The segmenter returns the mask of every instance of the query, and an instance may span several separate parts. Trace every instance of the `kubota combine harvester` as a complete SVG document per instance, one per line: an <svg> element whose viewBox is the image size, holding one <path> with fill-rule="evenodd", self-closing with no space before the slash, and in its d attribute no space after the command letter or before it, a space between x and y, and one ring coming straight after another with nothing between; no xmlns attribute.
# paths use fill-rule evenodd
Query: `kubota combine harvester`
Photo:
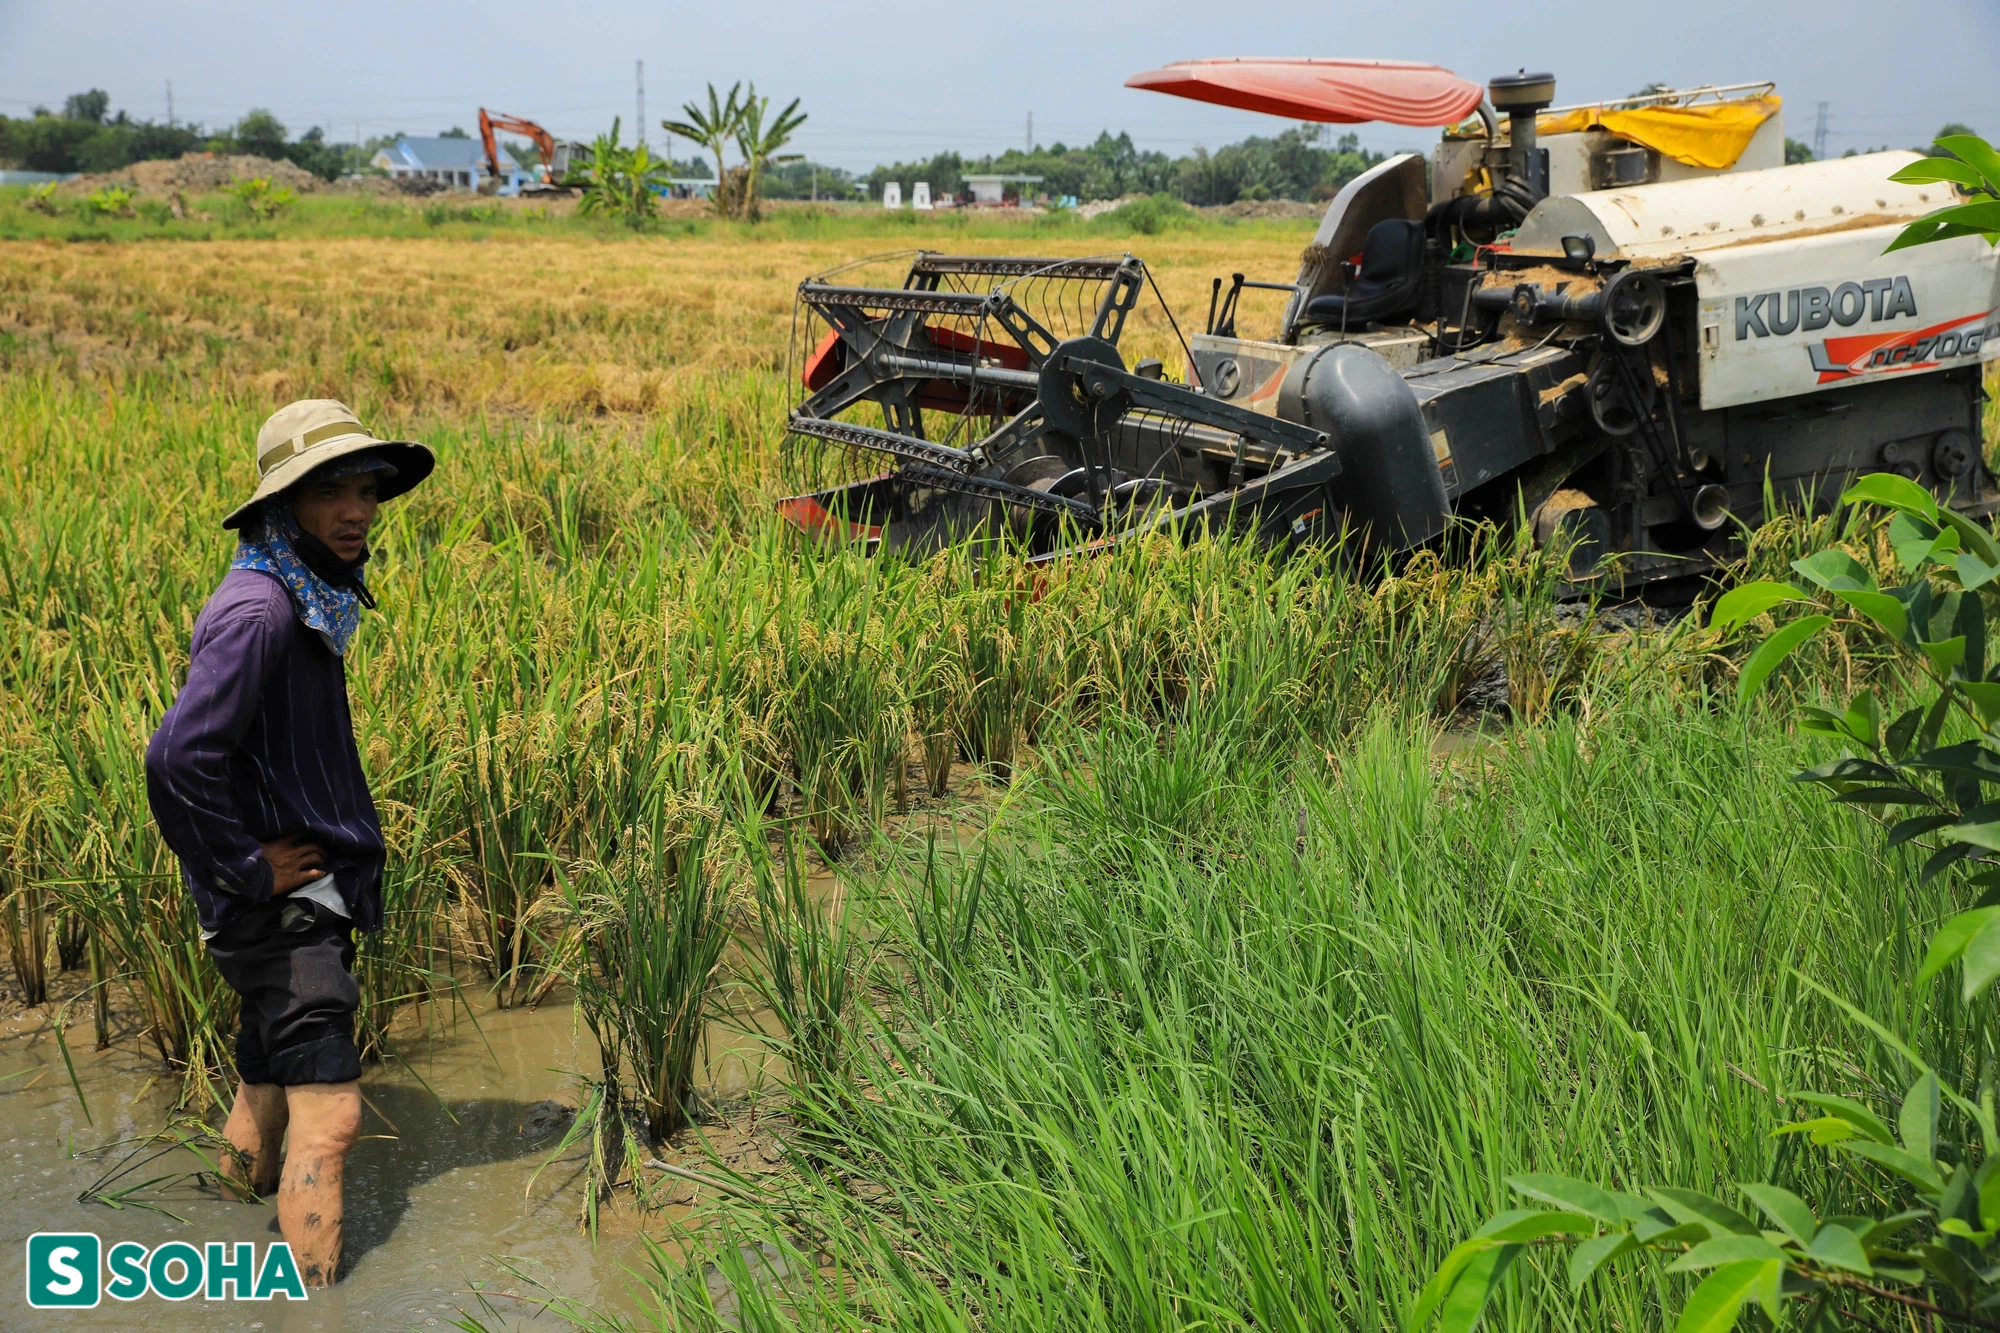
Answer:
<svg viewBox="0 0 2000 1333"><path fill-rule="evenodd" d="M1900 226L1952 200L1951 186L1891 183L1910 152L1783 166L1783 112L1770 84L1690 90L1553 110L1554 78L1525 72L1477 85L1434 66L1357 60L1188 61L1135 77L1129 85L1310 121L1447 127L1429 162L1410 152L1387 158L1337 193L1291 282L1216 280L1206 327L1186 340L1185 382L1170 381L1157 360L1127 366L1119 339L1151 280L1138 258L996 258L918 254L898 287L845 285L842 270L801 284L804 397L788 423L796 438L888 460L886 472L781 502L798 526L896 546L1009 528L1048 553L1087 548L1160 524L1253 526L1268 541L1346 538L1383 554L1437 541L1454 516L1531 521L1539 538L1572 542L1579 576L1605 561L1627 585L1706 570L1777 505L1822 507L1860 470L1899 471L1972 513L2000 504L1983 457L1981 370L2000 348L2000 261L1973 236L1884 254ZM1236 326L1244 289L1286 292L1276 325L1251 337Z"/></svg>

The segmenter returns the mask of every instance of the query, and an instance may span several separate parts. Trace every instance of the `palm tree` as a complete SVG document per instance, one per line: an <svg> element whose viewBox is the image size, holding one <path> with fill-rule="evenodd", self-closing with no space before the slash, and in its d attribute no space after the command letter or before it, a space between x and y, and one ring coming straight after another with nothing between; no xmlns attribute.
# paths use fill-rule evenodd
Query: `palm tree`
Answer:
<svg viewBox="0 0 2000 1333"><path fill-rule="evenodd" d="M719 98L713 84L707 85L708 105L706 111L691 101L682 106L687 119L683 121L662 121L662 129L704 145L714 154L717 174L714 199L718 213L727 218L737 211L729 186L730 174L724 168L723 155L728 141L738 133L744 113L740 82L731 87L726 98Z"/></svg>
<svg viewBox="0 0 2000 1333"><path fill-rule="evenodd" d="M759 184L764 167L771 163L801 160L802 154L779 154L778 150L790 141L794 133L807 119L807 114L798 111L799 99L795 97L766 128L764 117L770 99L757 97L753 82L741 106L735 137L744 160L742 212L752 223L760 219Z"/></svg>

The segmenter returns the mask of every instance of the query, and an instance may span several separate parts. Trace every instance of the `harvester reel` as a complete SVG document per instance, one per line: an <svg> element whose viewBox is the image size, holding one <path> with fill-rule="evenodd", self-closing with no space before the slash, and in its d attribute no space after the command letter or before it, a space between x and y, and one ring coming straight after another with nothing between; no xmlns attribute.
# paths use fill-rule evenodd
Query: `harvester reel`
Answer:
<svg viewBox="0 0 2000 1333"><path fill-rule="evenodd" d="M1666 315L1665 287L1651 273L1628 269L1614 276L1604 291L1602 316L1606 330L1615 341L1626 347L1639 347L1651 341L1663 326Z"/></svg>
<svg viewBox="0 0 2000 1333"><path fill-rule="evenodd" d="M800 285L800 304L815 316L802 377L807 394L789 418L791 434L886 461L887 471L783 502L793 514L830 516L873 542L923 541L997 520L1040 545L1063 541L1065 531L1105 535L1158 523L1185 509L1201 524L1235 523L1239 495L1244 515L1260 514L1296 488L1320 489L1341 471L1327 432L1226 402L1152 374L1129 372L1116 343L1146 275L1133 258L1060 260L918 255L901 287L859 287L813 278ZM870 414L862 421L840 419L853 408ZM982 292L979 279L1002 279Z"/></svg>

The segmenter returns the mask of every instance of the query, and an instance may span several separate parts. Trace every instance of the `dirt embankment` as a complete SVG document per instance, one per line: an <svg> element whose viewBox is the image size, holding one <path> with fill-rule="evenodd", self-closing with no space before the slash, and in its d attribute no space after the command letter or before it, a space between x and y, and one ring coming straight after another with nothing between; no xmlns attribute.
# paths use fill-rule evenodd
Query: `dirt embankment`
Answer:
<svg viewBox="0 0 2000 1333"><path fill-rule="evenodd" d="M1292 219L1317 218L1324 215L1326 204L1286 200L1239 200L1226 205L1200 206L1196 210L1205 216L1253 219Z"/></svg>
<svg viewBox="0 0 2000 1333"><path fill-rule="evenodd" d="M249 155L223 155L202 153L185 155L176 160L152 160L135 163L118 171L80 176L63 184L63 192L88 194L109 186L119 186L146 195L165 197L177 191L186 194L216 192L241 179L263 178L299 193L311 193L326 188L323 181L289 161Z"/></svg>
<svg viewBox="0 0 2000 1333"><path fill-rule="evenodd" d="M1318 218L1324 213L1326 204L1284 200L1238 200L1229 204L1191 206L1195 212L1205 217L1255 219L1287 219ZM1081 205L1076 211L1081 219L1087 221L1128 204L1144 202L1152 197L1144 194L1129 194L1116 199L1090 201Z"/></svg>

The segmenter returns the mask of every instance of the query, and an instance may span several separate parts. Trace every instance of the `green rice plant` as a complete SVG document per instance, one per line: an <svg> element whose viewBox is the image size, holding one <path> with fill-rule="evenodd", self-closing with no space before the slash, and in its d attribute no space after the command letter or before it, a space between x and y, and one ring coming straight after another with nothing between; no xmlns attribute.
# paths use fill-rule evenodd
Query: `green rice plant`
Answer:
<svg viewBox="0 0 2000 1333"><path fill-rule="evenodd" d="M1004 555L996 550L987 554L977 575L951 602L956 654L956 675L961 691L952 729L968 757L1004 782L1011 777L1026 730L1032 693L1038 684L1036 653L1028 632L1030 596L1023 579L1012 577Z"/></svg>
<svg viewBox="0 0 2000 1333"><path fill-rule="evenodd" d="M648 792L644 811L612 864L580 866L566 881L566 907L583 947L570 975L581 1017L595 1039L602 1063L601 1093L595 1113L600 1127L620 1121L629 1098L644 1129L643 1143L624 1143L605 1157L591 1189L607 1192L636 1148L658 1143L688 1123L692 1113L693 1072L709 1009L710 994L729 934L725 918L726 892L713 846L717 810L688 803L664 784Z"/></svg>
<svg viewBox="0 0 2000 1333"><path fill-rule="evenodd" d="M1833 707L1809 706L1804 727L1842 747L1840 756L1794 775L1873 815L1889 830L1888 844L1926 852L1919 885L1969 867L1969 885L1985 890L1974 909L1953 914L1931 938L1911 998L1921 1004L1924 984L1957 964L1962 974L1959 1012L1929 1019L1954 1038L1944 1053L1963 1059L1964 1019L1970 1017L1978 1080L1962 1093L1926 1059L1913 1005L1894 1029L1843 1000L1836 1002L1916 1079L1899 1098L1878 1084L1866 1098L1794 1090L1807 1117L1775 1128L1887 1173L1891 1192L1872 1201L1818 1208L1774 1181L1740 1180L1726 1193L1657 1184L1637 1195L1555 1172L1509 1176L1509 1191L1546 1209L1510 1209L1495 1215L1452 1249L1412 1303L1407 1327L1472 1329L1526 1248L1577 1245L1569 1264L1571 1288L1581 1289L1614 1258L1642 1253L1672 1258L1668 1271L1706 1274L1686 1297L1678 1327L1726 1329L1753 1300L1774 1324L1798 1301L1812 1327L1921 1315L1928 1326L1978 1328L2000 1296L1989 1260L2000 1225L2000 1132L1994 1117L1991 1042L1998 1020L1993 984L2000 975L1995 809L1983 786L2000 778L1993 742L2000 688L1985 658L1991 585L2000 571L2000 543L1986 527L1946 508L1913 480L1880 472L1859 478L1843 495L1889 544L1900 583L1887 588L1851 553L1833 545L1791 564L1817 595L1789 582L1751 581L1733 588L1715 603L1713 625L1727 634L1785 604L1810 603L1814 610L1766 636L1744 664L1737 695L1746 709L1785 658L1844 618L1906 660L1922 684L1914 701L1885 725L1878 693L1867 688ZM1731 1204L1742 1196L1776 1227L1767 1231ZM1892 1100L1897 1130L1867 1104Z"/></svg>
<svg viewBox="0 0 2000 1333"><path fill-rule="evenodd" d="M34 883L0 888L0 934L4 934L13 970L25 1005L35 1006L46 1003L48 996L47 939L49 923L46 915L42 888Z"/></svg>
<svg viewBox="0 0 2000 1333"><path fill-rule="evenodd" d="M183 1075L182 1100L206 1103L220 1098L237 1007L236 998L207 961L194 905L172 860L152 828L144 794L143 735L132 718L115 718L100 710L81 719L81 745L57 738L68 787L60 804L45 805L41 836L45 849L64 848L60 858L44 851L45 885L64 910L85 919L93 937L103 940L112 974L103 983L118 981L144 1020L144 1029L165 1065Z"/></svg>
<svg viewBox="0 0 2000 1333"><path fill-rule="evenodd" d="M588 723L579 714L575 692L584 685L579 677L553 683L552 695L531 713L504 712L497 692L470 688L465 701L470 753L463 772L461 801L471 854L463 888L481 960L502 1007L517 1003L530 992L542 959L538 935L555 881L555 865L564 858L579 811L576 802Z"/></svg>
<svg viewBox="0 0 2000 1333"><path fill-rule="evenodd" d="M986 852L984 848L974 872L963 878L940 867L935 830L925 837L922 871L902 878L903 910L889 915L883 926L892 933L887 940L907 965L918 996L927 1011L949 1002L961 984L975 972L985 900Z"/></svg>
<svg viewBox="0 0 2000 1333"><path fill-rule="evenodd" d="M810 560L786 586L775 626L784 650L786 686L784 738L796 776L801 814L815 844L834 855L884 818L910 727L892 645L899 636L901 618L883 590L896 571L892 565L837 559Z"/></svg>
<svg viewBox="0 0 2000 1333"><path fill-rule="evenodd" d="M773 860L763 826L748 820L740 832L750 865L755 899L756 937L745 944L752 961L749 981L784 1029L779 1045L785 1059L787 1086L793 1089L793 1116L811 1139L825 1136L811 1121L846 1089L851 1024L870 962L870 946L838 881L825 885L824 902L805 872L804 848L796 837L786 838L782 856Z"/></svg>
<svg viewBox="0 0 2000 1333"><path fill-rule="evenodd" d="M76 913L61 913L55 918L54 939L58 969L67 972L83 966L88 952L90 937L87 923Z"/></svg>
<svg viewBox="0 0 2000 1333"><path fill-rule="evenodd" d="M926 962L846 1046L847 1086L802 1092L802 1114L832 1137L770 1210L728 1205L778 1246L804 1229L833 1279L787 1288L774 1327L967 1320L994 1327L1389 1327L1453 1241L1506 1201L1505 1174L1529 1169L1623 1182L1659 1178L1663 1162L1694 1189L1733 1179L1776 1181L1826 1210L1851 1207L1867 1187L1768 1135L1791 1118L1788 1089L1812 1085L1856 1096L1895 1077L1897 1056L1851 1038L1844 1014L1814 999L1792 970L1851 978L1856 1005L1895 1014L1907 1003L1869 960L1913 960L1923 926L1950 912L1948 885L1883 884L1868 836L1842 813L1759 775L1818 744L1774 729L1744 730L1708 700L1645 686L1547 719L1472 766L1438 765L1429 726L1378 718L1326 763L1272 758L1240 723L1187 731L1191 750L1207 739L1220 770L1196 837L1170 838L1159 827L1189 810L1171 768L1149 783L1135 730L1129 759L1097 740L1053 749L1018 781L1003 822L978 850L918 859L870 903L892 948L921 959L920 934L958 961L948 1003ZM1490 1318L1518 1328L1660 1327L1669 1286L1598 1286L1578 1305L1533 1283L1505 1283ZM1942 1077L1978 1067L1969 1016L1951 1010L1921 1049Z"/></svg>
<svg viewBox="0 0 2000 1333"><path fill-rule="evenodd" d="M941 623L919 623L906 649L899 667L904 683L913 732L920 747L927 791L932 799L942 798L948 789L952 765L960 748L958 731L960 702L966 692L958 657L953 652L949 628ZM940 605L935 612L941 616L945 609Z"/></svg>
<svg viewBox="0 0 2000 1333"><path fill-rule="evenodd" d="M1579 604L1562 605L1557 595L1569 576L1570 553L1567 545L1548 547L1537 544L1523 524L1505 551L1496 550L1491 567L1493 579L1493 616L1488 632L1507 683L1509 713L1519 721L1532 723L1574 694L1586 671L1597 636L1594 631L1595 599Z"/></svg>

